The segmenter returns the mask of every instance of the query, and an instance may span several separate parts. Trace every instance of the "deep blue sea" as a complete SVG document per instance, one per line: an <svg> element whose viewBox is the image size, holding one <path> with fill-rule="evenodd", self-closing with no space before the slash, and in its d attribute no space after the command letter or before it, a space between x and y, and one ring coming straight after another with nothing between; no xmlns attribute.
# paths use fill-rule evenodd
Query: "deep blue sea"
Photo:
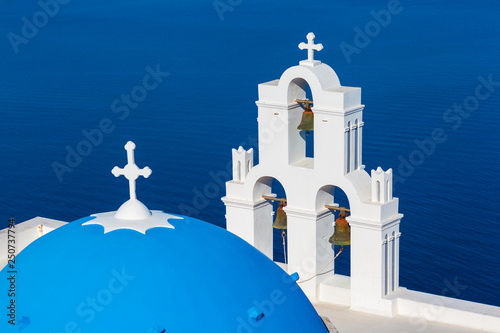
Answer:
<svg viewBox="0 0 500 333"><path fill-rule="evenodd" d="M498 167L500 160L500 5L497 1L431 0L351 1L312 0L308 1L219 0L172 1L162 0L86 0L32 1L1 0L0 27L0 153L0 227L5 227L10 216L22 221L38 216L70 221L95 213L114 210L129 197L126 179L112 176L110 169L127 164L124 144L129 140L136 142L136 162L141 167L147 165L154 171L148 180L138 179L138 198L150 208L190 215L224 227L223 181L231 161L231 148L255 146L257 131L257 84L278 78L287 69L307 57L297 46L311 30L325 49L315 56L335 69L343 85L361 87L364 109L363 163L368 171L378 166L395 170L394 195L400 198L401 225L400 284L407 288L500 306L500 224ZM157 71L157 80L145 82L151 90L140 90L149 71ZM348 274L348 254L339 263L339 271ZM79 157L67 160L68 151L79 151ZM281 242L277 235L276 256L281 256ZM134 93L139 103L126 98Z"/></svg>

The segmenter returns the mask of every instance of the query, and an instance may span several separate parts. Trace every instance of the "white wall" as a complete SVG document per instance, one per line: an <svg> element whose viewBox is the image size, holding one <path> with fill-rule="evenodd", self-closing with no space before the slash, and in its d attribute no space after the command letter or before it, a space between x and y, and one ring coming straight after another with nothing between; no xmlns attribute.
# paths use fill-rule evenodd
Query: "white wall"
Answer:
<svg viewBox="0 0 500 333"><path fill-rule="evenodd" d="M66 222L40 217L37 217L21 223L15 224L14 233L9 233L15 236L15 238L9 237L8 228L0 230L0 270L8 263L8 239L15 240L15 244L11 242L11 245L15 245L16 255L20 253L23 249L39 237L38 228L37 230L38 225L42 225L43 234L46 234L68 223Z"/></svg>

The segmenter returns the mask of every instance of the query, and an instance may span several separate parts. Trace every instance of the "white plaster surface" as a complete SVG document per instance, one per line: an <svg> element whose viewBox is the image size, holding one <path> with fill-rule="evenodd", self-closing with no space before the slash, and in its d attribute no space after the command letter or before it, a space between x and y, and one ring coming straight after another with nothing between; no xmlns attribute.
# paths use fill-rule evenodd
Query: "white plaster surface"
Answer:
<svg viewBox="0 0 500 333"><path fill-rule="evenodd" d="M486 332L500 332L500 308L494 306L447 297L409 290L401 288L396 292L389 296L397 301L397 311L398 315L407 316L417 316L424 321L436 321L441 323L484 330Z"/></svg>
<svg viewBox="0 0 500 333"><path fill-rule="evenodd" d="M126 229L134 230L145 234L147 230L159 227L175 229L168 221L170 219L181 219L183 218L164 213L161 211L151 211L151 216L145 219L140 220L120 219L116 217L116 212L109 212L90 215L97 217L81 225L100 225L104 227L104 234L115 230Z"/></svg>
<svg viewBox="0 0 500 333"><path fill-rule="evenodd" d="M15 224L15 239L16 255L20 253L23 249L36 239L40 237L38 230L39 230L38 226L42 224L43 231L43 235L45 235L57 228L66 224L67 222L41 217L36 217L29 220ZM7 251L8 237L8 228L0 230L0 270L8 263Z"/></svg>
<svg viewBox="0 0 500 333"><path fill-rule="evenodd" d="M319 302L314 305L320 316L328 317L340 333L469 333L500 332L500 327L496 330L492 330L488 331L476 328L464 327L457 325L445 324L423 319L397 315L391 318L349 310L348 306L340 306Z"/></svg>

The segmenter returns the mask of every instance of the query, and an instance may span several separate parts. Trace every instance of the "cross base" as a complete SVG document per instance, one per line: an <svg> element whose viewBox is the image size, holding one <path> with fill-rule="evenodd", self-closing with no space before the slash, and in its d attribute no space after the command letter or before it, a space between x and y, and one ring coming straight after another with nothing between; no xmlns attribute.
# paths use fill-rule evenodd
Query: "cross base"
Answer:
<svg viewBox="0 0 500 333"><path fill-rule="evenodd" d="M148 219L151 215L151 213L147 207L143 203L136 199L130 199L122 204L116 213L114 217L121 220L144 220Z"/></svg>
<svg viewBox="0 0 500 333"><path fill-rule="evenodd" d="M322 62L318 60L303 60L299 62L300 65L305 66L314 67L319 65L323 63Z"/></svg>

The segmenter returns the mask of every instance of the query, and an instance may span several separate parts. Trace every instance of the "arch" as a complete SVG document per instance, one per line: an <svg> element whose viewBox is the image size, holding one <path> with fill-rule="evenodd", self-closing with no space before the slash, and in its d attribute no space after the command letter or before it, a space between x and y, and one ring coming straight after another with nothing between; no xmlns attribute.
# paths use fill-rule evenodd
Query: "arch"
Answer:
<svg viewBox="0 0 500 333"><path fill-rule="evenodd" d="M316 77L312 77L308 78L301 76L295 76L289 80L288 85L286 99L289 104L294 103L296 99L302 99L306 98L307 88L309 86L311 93L311 97L314 102L314 93L317 91L321 91L321 85ZM281 84L281 78L280 81Z"/></svg>
<svg viewBox="0 0 500 333"><path fill-rule="evenodd" d="M262 199L262 195L271 195L272 193L272 183L274 178L270 176L262 176L255 182L253 190L252 197L253 201L258 201Z"/></svg>
<svg viewBox="0 0 500 333"><path fill-rule="evenodd" d="M254 191L253 196L255 201L262 198L262 195L268 195L273 194L273 182L274 184L274 191L277 197L281 197L286 198L286 193L285 189L280 181L270 176L263 176L258 179L254 186ZM288 252L287 246L283 250L282 234L282 230L272 228L270 232L273 234L269 236L272 241L273 255L272 257L273 261L284 262L284 252L282 251ZM259 217L263 223L269 226L272 225L277 213L277 209L279 205L278 202L268 202L264 204L265 206L265 212ZM288 245L288 240L285 244Z"/></svg>
<svg viewBox="0 0 500 333"><path fill-rule="evenodd" d="M268 195L272 194L272 189L273 181L277 181L279 184L279 186L283 188L284 193L283 194L285 198L286 196L286 190L285 190L282 182L278 179L274 177L270 176L262 176L255 182L253 192L253 200L258 202L261 198L262 200L262 195ZM280 193L277 194L280 195Z"/></svg>
<svg viewBox="0 0 500 333"><path fill-rule="evenodd" d="M288 98L287 99L289 103L291 102L295 102L295 99L305 99L307 94L306 93L308 84L306 80L302 78L298 77L290 81L288 86L287 93Z"/></svg>
<svg viewBox="0 0 500 333"><path fill-rule="evenodd" d="M325 185L320 188L317 192L316 197L315 207L316 211L320 211L325 209L325 205L333 205L334 203L338 203L340 206L345 207L350 209L350 201L345 191L344 191L338 186L333 185ZM335 200L335 194L337 194L337 200ZM340 202L334 202L339 200Z"/></svg>
<svg viewBox="0 0 500 333"><path fill-rule="evenodd" d="M325 185L320 188L317 193L316 198L316 202L315 207L316 211L320 211L324 209L326 204L327 205L333 205L334 203L334 196L335 186L333 185Z"/></svg>
<svg viewBox="0 0 500 333"><path fill-rule="evenodd" d="M287 103L289 104L293 103L296 98L301 98L295 96L305 96L305 91L303 88L303 80L309 84L312 93L325 91L331 88L340 86L340 82L336 73L331 67L325 64L322 64L314 67L302 66L295 66L288 69L280 76L278 87L281 96L276 96L279 100L283 100L286 98ZM328 100L321 94L317 94L315 102L315 106L319 107L328 105ZM304 95L300 95L302 90ZM286 96L281 95L286 92Z"/></svg>
<svg viewBox="0 0 500 333"><path fill-rule="evenodd" d="M318 191L316 197L316 209L318 212L325 209L325 205L331 205L335 203L339 204L340 207L345 207L350 209L350 204L347 195L340 187L333 185L323 185ZM343 255L334 261L334 274L338 274L346 276L350 276L350 269L351 265L350 260L350 246L345 246ZM334 232L334 228L335 216L338 216L338 212L332 211L329 216L325 216L330 227L327 229L326 234L320 235L328 240ZM334 245L329 244L333 249Z"/></svg>
<svg viewBox="0 0 500 333"><path fill-rule="evenodd" d="M306 131L298 130L297 129L302 120L302 109L297 109L293 118L289 124L289 131L293 132L296 131L298 136L296 139L289 139L290 148L289 163L291 164L295 163L306 158L314 158L314 131L308 132L306 136ZM289 82L288 90L289 100L294 103L296 99L305 99L314 100L312 89L305 79L298 77Z"/></svg>

